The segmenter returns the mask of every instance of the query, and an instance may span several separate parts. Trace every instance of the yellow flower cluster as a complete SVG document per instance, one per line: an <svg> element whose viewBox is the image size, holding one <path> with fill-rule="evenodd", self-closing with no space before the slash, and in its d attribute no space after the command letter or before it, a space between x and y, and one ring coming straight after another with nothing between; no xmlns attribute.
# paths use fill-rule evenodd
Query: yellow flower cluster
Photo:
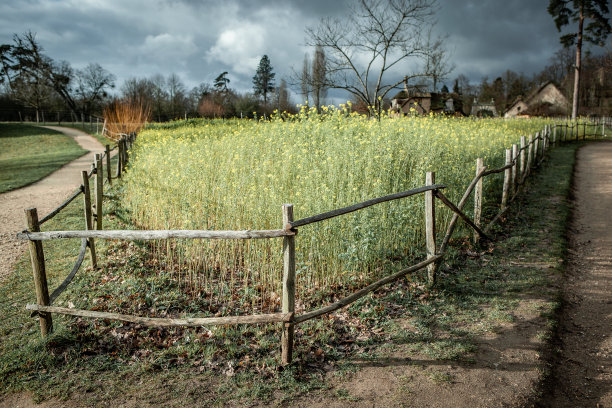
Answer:
<svg viewBox="0 0 612 408"><path fill-rule="evenodd" d="M524 135L540 130L544 122L537 120L478 120L441 117L422 117L370 119L352 112L349 104L339 108L325 107L319 112L305 106L295 115L277 113L268 121L247 120L191 121L156 126L139 134L125 181L124 203L138 224L151 229L205 229L216 230L272 229L281 228L281 204L292 202L296 219L346 206L368 199L423 186L426 171L436 171L436 182L448 185L445 194L456 202L475 173L475 159L481 156L489 167L503 165L505 149ZM341 217L301 228L297 241L298 290L302 291L327 285L348 286L373 279L389 263L423 253L423 206L421 197L413 197L376 206ZM246 285L259 285L278 293L282 271L280 240L262 240L255 242L181 242L164 255L198 288L223 282L229 285L239 279ZM438 211L438 226L443 229L451 216L447 211ZM486 180L485 191L499 181L499 177ZM489 200L498 201L499 197L489 196Z"/></svg>

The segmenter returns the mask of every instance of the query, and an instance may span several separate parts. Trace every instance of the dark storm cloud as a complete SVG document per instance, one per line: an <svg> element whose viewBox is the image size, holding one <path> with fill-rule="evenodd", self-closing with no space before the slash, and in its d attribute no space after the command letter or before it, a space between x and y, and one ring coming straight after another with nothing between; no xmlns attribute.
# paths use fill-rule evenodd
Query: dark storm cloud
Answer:
<svg viewBox="0 0 612 408"><path fill-rule="evenodd" d="M117 76L119 86L126 78L177 73L189 88L201 82L210 82L221 72L228 71L232 86L244 92L252 87L251 80L261 55L268 54L278 78L289 78L293 68L300 70L305 52L312 52L305 44L305 27L316 25L321 17L340 17L347 14L346 3L338 0L260 0L199 1L195 0L5 0L0 3L0 43L10 43L13 34L30 30L36 33L47 54L57 60L68 60L76 69L96 61ZM551 18L546 11L546 1L520 0L491 0L473 1L439 0L436 32L448 36L445 43L456 68L447 81L450 86L453 78L462 73L477 83L484 75L493 78L510 69L530 75L542 69L559 46L558 35ZM412 68L407 64L393 72L394 79Z"/></svg>
<svg viewBox="0 0 612 408"><path fill-rule="evenodd" d="M438 16L438 31L449 35L448 44L456 66L455 75L463 73L476 82L483 76L493 77L501 74L507 69L532 74L540 70L547 64L550 57L560 47L558 39L559 35L550 16L546 11L546 3L539 1L510 0L458 1L445 0L440 2L441 7Z"/></svg>

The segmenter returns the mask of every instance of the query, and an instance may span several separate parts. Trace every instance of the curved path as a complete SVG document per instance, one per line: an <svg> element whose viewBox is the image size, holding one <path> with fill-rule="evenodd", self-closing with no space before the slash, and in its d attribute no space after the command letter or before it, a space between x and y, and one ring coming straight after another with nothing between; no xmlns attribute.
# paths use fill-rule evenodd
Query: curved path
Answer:
<svg viewBox="0 0 612 408"><path fill-rule="evenodd" d="M8 192L0 194L0 282L9 276L16 261L26 248L26 243L16 240L15 234L25 228L25 222L24 209L34 207L38 209L39 218L45 215L51 210L63 202L69 194L73 192L81 183L81 171L90 169L95 154L104 152L104 146L93 137L77 129L53 126L44 127L61 132L73 138L81 147L90 152L67 164L39 181L27 186Z"/></svg>
<svg viewBox="0 0 612 408"><path fill-rule="evenodd" d="M555 363L547 392L541 405L548 407L612 407L612 143L591 143L578 150L574 179L574 209L570 243L570 261L568 267L568 279L564 288L565 304L559 330L561 351Z"/></svg>

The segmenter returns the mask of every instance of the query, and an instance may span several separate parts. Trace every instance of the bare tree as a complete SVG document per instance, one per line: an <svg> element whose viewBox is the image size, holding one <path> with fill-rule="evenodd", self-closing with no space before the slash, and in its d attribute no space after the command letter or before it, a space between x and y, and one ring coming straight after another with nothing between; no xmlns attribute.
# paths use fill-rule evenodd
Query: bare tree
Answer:
<svg viewBox="0 0 612 408"><path fill-rule="evenodd" d="M309 99L311 82L310 75L311 75L310 70L310 62L309 55L306 53L304 56L303 66L301 75L299 79L303 100L307 102Z"/></svg>
<svg viewBox="0 0 612 408"><path fill-rule="evenodd" d="M71 84L74 73L69 64L64 61L56 62L44 54L42 46L38 43L35 33L29 31L21 35L14 34L13 45L7 44L0 45L0 61L2 65L3 80L11 90L15 85L27 83L33 81L41 86L46 86L52 88L72 112L76 112L76 104L71 93Z"/></svg>
<svg viewBox="0 0 612 408"><path fill-rule="evenodd" d="M292 107L291 106L289 95L287 88L287 84L285 80L281 78L280 84L275 89L275 95L277 102L277 108L279 112L290 111Z"/></svg>
<svg viewBox="0 0 612 408"><path fill-rule="evenodd" d="M389 83L385 81L385 75L392 68L411 59L421 60L433 52L423 40L421 33L426 32L425 27L431 25L436 5L436 0L359 0L358 4L346 19L342 20L326 18L321 20L320 25L306 29L308 45L321 47L326 52L326 87L346 90L368 105L373 107L379 114L382 108L382 99L393 89L402 83L403 79L397 82ZM409 78L426 77L425 72L409 74Z"/></svg>
<svg viewBox="0 0 612 408"><path fill-rule="evenodd" d="M326 69L326 62L325 53L322 47L320 45L315 48L314 57L312 68L311 81L314 106L319 110L326 95L326 78L327 74Z"/></svg>
<svg viewBox="0 0 612 408"><path fill-rule="evenodd" d="M82 111L89 114L99 105L107 95L106 90L115 86L115 76L96 63L90 63L84 69L76 71L76 97L80 100L82 107Z"/></svg>
<svg viewBox="0 0 612 408"><path fill-rule="evenodd" d="M429 50L425 56L425 61L424 72L426 76L430 78L432 85L432 91L437 92L440 82L444 81L456 66L448 61L448 54L443 45L444 43L442 38L435 38L434 39L431 28L428 33L427 40L425 44L425 49Z"/></svg>
<svg viewBox="0 0 612 408"><path fill-rule="evenodd" d="M185 110L186 100L185 94L186 90L185 86L178 75L173 73L168 76L166 82L166 86L168 98L169 106L169 110L172 119L182 116Z"/></svg>

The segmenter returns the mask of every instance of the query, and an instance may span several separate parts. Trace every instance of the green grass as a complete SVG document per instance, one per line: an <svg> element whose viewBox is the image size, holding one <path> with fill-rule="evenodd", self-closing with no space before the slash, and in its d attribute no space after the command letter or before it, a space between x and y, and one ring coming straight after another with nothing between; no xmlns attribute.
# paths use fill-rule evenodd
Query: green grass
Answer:
<svg viewBox="0 0 612 408"><path fill-rule="evenodd" d="M34 126L21 124L0 124L0 193L19 188L37 181L63 166L65 164L87 153L71 138L55 131Z"/></svg>
<svg viewBox="0 0 612 408"><path fill-rule="evenodd" d="M222 327L193 329L146 329L130 324L54 316L55 333L41 340L37 320L23 311L23 305L35 299L28 256L24 256L10 280L0 288L0 313L7 317L0 321L0 396L17 391L32 391L37 400L77 398L87 406L105 406L131 399L150 405L187 406L206 400L213 406L282 403L290 404L292 399L312 392L349 402L354 399L342 385L329 391L325 373L330 370L339 381L353 373L361 361L374 361L381 365L398 349L425 366L428 360L450 360L468 364L477 352L478 336L493 333L515 318L515 307L522 302L533 302L533 310L554 320L555 290L550 284L562 274L566 244L565 233L570 209L567 200L576 144L554 149L540 170L532 177L521 196L512 206L505 223L495 228L496 240L490 245L470 249L483 254L474 260L461 249L471 244L460 237L453 241L452 251L441 267L439 285L431 291L424 286L425 275L417 274L366 297L338 313L297 326L295 364L283 370L279 363L279 325ZM58 299L57 305L151 316L199 315L218 312L227 313L233 304L240 307L233 312L249 313L250 305L240 305L237 298L220 305L207 296L195 298L185 295L186 282L180 282L148 252L149 246L137 242L130 244L96 240L102 269L81 271L67 292ZM71 240L44 242L51 290L61 281L76 258L79 243ZM105 229L132 227L123 223L130 216L115 204L123 189L115 183L105 207ZM81 203L78 199L62 215L46 224L44 230L83 229ZM434 383L446 384L462 380L431 369L424 371ZM325 303L332 300L333 294L321 289L320 297Z"/></svg>
<svg viewBox="0 0 612 408"><path fill-rule="evenodd" d="M95 123L91 125L87 123L84 125L77 123L72 123L68 122L60 125L61 126L68 127L80 130L94 137L104 146L108 144L112 148L116 143L115 141L106 137L101 134L103 125L101 122L97 128Z"/></svg>

